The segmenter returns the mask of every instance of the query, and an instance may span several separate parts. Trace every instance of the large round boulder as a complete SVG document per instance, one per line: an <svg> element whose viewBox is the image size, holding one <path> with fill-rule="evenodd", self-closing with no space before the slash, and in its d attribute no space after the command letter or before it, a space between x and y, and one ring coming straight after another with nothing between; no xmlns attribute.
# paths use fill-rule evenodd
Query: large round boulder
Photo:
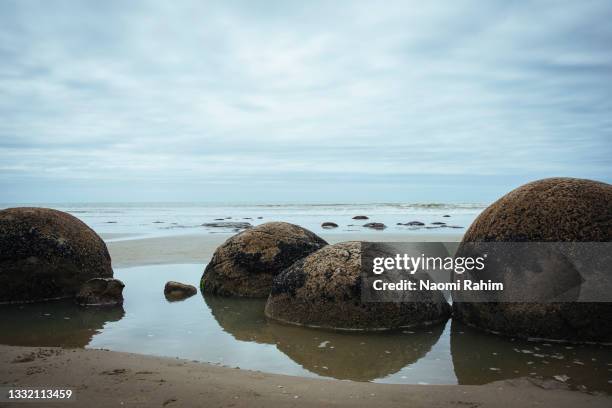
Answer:
<svg viewBox="0 0 612 408"><path fill-rule="evenodd" d="M282 222L269 222L244 231L231 237L216 250L210 262L206 267L201 280L201 293L211 293L227 296L258 297L268 297L274 276L298 260L327 245L326 241L310 231L293 224Z"/></svg>
<svg viewBox="0 0 612 408"><path fill-rule="evenodd" d="M315 327L350 330L381 330L428 325L446 320L450 314L450 307L440 291L409 291L402 302L362 302L362 278L361 273L362 243L352 241L327 246L297 262L276 277L265 308L266 317L287 323ZM377 244L375 248L370 247L368 255L395 256L384 244Z"/></svg>
<svg viewBox="0 0 612 408"><path fill-rule="evenodd" d="M576 301L586 286L580 286L584 278L579 271L580 264L588 263L588 258L598 251L596 244L580 246L574 243L598 243L610 242L612 238L612 185L589 180L569 178L550 178L529 183L510 192L483 211L466 232L457 256L481 248L496 252L494 261L501 267L469 272L457 279L488 279L509 282L511 286L484 301L471 301L468 293L454 293L453 313L456 318L472 326L517 337L577 341L612 341L612 303L600 302ZM564 281L569 289L560 301L549 295ZM574 253L555 251L553 244L527 244L525 243L553 243L564 248L572 243L577 248ZM497 249L492 242L519 243L525 247L519 251L509 246ZM610 281L611 276L601 276L587 283L598 285ZM553 301L512 301L517 298L523 299L528 295L540 299L550 299Z"/></svg>
<svg viewBox="0 0 612 408"><path fill-rule="evenodd" d="M83 283L93 278L108 278L113 276L110 256L104 242L94 231L81 221L69 214L55 210L43 208L11 208L0 211L0 302L14 302L35 301L71 297L75 295Z"/></svg>

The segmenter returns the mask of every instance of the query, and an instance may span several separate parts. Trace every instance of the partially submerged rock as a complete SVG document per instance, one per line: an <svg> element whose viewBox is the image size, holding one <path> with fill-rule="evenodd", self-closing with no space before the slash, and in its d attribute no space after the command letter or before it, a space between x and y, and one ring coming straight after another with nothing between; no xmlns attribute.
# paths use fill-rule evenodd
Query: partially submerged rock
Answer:
<svg viewBox="0 0 612 408"><path fill-rule="evenodd" d="M84 283L81 287L75 298L77 303L84 306L119 306L123 304L123 289L125 286L121 280L110 278L93 278Z"/></svg>
<svg viewBox="0 0 612 408"><path fill-rule="evenodd" d="M83 283L92 278L100 277L104 278L113 276L110 256L104 241L88 226L72 215L54 209L21 207L7 209L0 211L0 302L24 302L73 297Z"/></svg>
<svg viewBox="0 0 612 408"><path fill-rule="evenodd" d="M371 223L367 223L362 226L364 227L374 229L381 230L386 228L386 225L384 223L372 222Z"/></svg>
<svg viewBox="0 0 612 408"><path fill-rule="evenodd" d="M206 293L214 293L226 296L265 297L269 295L273 277L298 260L327 245L326 241L310 231L293 224L282 222L269 222L242 232L230 238L216 250L201 279L201 292Z"/></svg>
<svg viewBox="0 0 612 408"><path fill-rule="evenodd" d="M482 212L465 234L459 254L465 248L488 242L610 242L612 238L612 185L589 180L568 178L552 178L532 182L518 188L505 195ZM494 301L488 302L470 302L468 293L459 293L454 296L463 300L453 302L454 314L459 320L482 329L525 338L531 337L575 341L595 341L612 342L612 303L580 302L535 303ZM568 262L564 255L542 259L548 255L534 256L552 267L542 272L550 273L550 277L545 277L549 284L536 286L534 282L523 279L518 281L526 291L548 290L550 286L577 273L573 267L561 267ZM507 275L496 278L512 280L512 272L520 271L520 266L514 267L522 259L507 259L501 263L508 265L501 271ZM490 278L474 271L463 275L462 279ZM521 292L521 288L515 285L514 290ZM482 274L491 273L484 270Z"/></svg>
<svg viewBox="0 0 612 408"><path fill-rule="evenodd" d="M369 217L364 215L359 215L352 217L352 219L357 220L365 220L369 219Z"/></svg>
<svg viewBox="0 0 612 408"><path fill-rule="evenodd" d="M321 224L321 227L325 229L330 229L335 228L339 227L337 226L339 225L333 222L325 222Z"/></svg>
<svg viewBox="0 0 612 408"><path fill-rule="evenodd" d="M251 228L253 225L248 222L241 222L223 221L218 222L214 222L204 223L200 226L211 228L216 228L235 229L239 230Z"/></svg>
<svg viewBox="0 0 612 408"><path fill-rule="evenodd" d="M344 242L327 246L295 263L276 277L266 305L265 314L270 318L292 324L316 327L352 330L376 330L425 325L445 320L450 316L450 307L439 291L410 291L406 302L362 302L361 265L362 246L360 242ZM393 256L386 246L381 245L373 249L383 256Z"/></svg>
<svg viewBox="0 0 612 408"><path fill-rule="evenodd" d="M168 281L165 285L164 290L164 294L167 300L174 301L183 300L192 296L196 294L197 290L195 286L174 281Z"/></svg>

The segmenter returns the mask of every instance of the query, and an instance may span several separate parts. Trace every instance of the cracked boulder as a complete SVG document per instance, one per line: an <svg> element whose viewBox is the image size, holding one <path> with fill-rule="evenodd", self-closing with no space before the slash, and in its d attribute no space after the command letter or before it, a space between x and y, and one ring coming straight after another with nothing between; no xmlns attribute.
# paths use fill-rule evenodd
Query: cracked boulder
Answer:
<svg viewBox="0 0 612 408"><path fill-rule="evenodd" d="M269 222L246 230L231 237L216 250L211 260L205 269L200 285L202 293L210 293L226 296L257 297L265 297L269 295L273 279L276 275L299 259L303 258L327 245L326 241L310 231L294 224L282 222Z"/></svg>
<svg viewBox="0 0 612 408"><path fill-rule="evenodd" d="M113 276L110 255L104 242L92 229L72 215L53 209L20 207L7 209L0 211L0 302L24 302L73 297L80 288L83 283L93 278L109 278Z"/></svg>
<svg viewBox="0 0 612 408"><path fill-rule="evenodd" d="M290 266L276 277L265 310L267 317L287 323L312 327L351 330L384 330L405 327L423 326L447 320L450 314L450 307L440 291L410 291L402 302L362 302L361 266L362 244L358 242L344 242L325 247ZM393 252L383 245L372 248L372 244L368 244L371 251L379 256L394 256Z"/></svg>

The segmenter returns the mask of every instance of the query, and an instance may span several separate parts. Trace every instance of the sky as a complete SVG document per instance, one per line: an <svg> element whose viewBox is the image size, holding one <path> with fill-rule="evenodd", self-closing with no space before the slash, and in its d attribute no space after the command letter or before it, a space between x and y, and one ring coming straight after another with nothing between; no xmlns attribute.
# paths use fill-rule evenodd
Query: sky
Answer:
<svg viewBox="0 0 612 408"><path fill-rule="evenodd" d="M249 202L489 202L525 182L552 176L580 177L612 182L612 4L608 1L413 1L307 1L60 1L0 0L0 202L174 201Z"/></svg>

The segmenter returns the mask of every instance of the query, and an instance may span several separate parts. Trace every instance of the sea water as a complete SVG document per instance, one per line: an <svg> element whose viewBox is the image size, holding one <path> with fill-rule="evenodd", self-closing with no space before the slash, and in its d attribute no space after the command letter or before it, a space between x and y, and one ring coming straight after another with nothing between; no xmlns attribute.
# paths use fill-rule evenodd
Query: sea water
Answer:
<svg viewBox="0 0 612 408"><path fill-rule="evenodd" d="M416 234L425 232L429 234L462 234L486 205L477 203L450 204L440 203L316 204L240 204L224 203L218 204L198 203L49 203L34 205L52 208L70 213L83 221L108 240L117 240L143 237L201 233L205 234L235 232L234 227L205 227L201 224L216 222L247 222L254 226L271 221L284 221L300 225L315 232L353 233L357 232L374 234L391 233L401 233ZM370 221L383 223L388 227L383 231L375 230L362 226ZM326 230L320 225L324 222L333 222L339 225L337 229ZM397 224L404 224L411 221L420 221L426 225L420 226L406 226ZM33 206L23 202L22 204L1 204L0 208L20 206ZM368 220L353 220L356 215L369 216ZM445 225L431 224L442 221Z"/></svg>

